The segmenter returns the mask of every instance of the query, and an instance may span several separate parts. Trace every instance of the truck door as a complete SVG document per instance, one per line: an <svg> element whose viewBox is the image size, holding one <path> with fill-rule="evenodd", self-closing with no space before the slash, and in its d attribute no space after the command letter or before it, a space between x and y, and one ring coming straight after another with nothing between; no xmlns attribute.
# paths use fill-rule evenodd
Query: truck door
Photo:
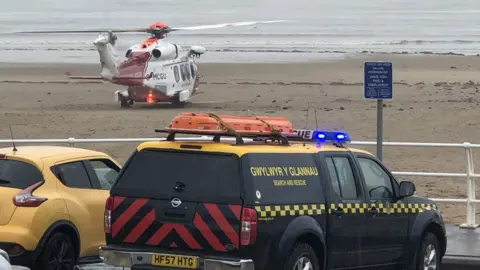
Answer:
<svg viewBox="0 0 480 270"><path fill-rule="evenodd" d="M325 167L328 175L325 178L327 182L329 201L327 205L329 213L328 217L329 229L329 238L327 239L329 250L329 269L357 267L364 265L363 258L363 251L365 244L367 218L364 210L366 203L358 172L355 167L353 158L349 152L339 153L320 152L322 166Z"/></svg>
<svg viewBox="0 0 480 270"><path fill-rule="evenodd" d="M408 235L409 217L407 204L404 199L398 200L398 191L399 187L393 177L381 163L372 156L357 154L357 161L359 169L365 182L366 194L369 204L369 208L367 216L367 230L366 249L369 250L368 265L389 264L402 262Z"/></svg>

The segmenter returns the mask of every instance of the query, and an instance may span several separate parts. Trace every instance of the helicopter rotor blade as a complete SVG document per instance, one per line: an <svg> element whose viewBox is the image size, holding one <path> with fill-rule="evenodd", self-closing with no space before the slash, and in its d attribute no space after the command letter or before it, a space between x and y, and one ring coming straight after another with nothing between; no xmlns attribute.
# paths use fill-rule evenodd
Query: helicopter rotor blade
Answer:
<svg viewBox="0 0 480 270"><path fill-rule="evenodd" d="M218 24L206 25L195 26L187 27L183 27L171 28L171 31L186 30L196 30L213 29L230 27L243 26L253 25L260 24L266 24L282 22L287 22L291 20L273 20L271 21L247 21L243 22L227 23Z"/></svg>
<svg viewBox="0 0 480 270"><path fill-rule="evenodd" d="M186 27L172 28L168 27L164 29L146 28L120 29L97 29L75 30L59 30L33 31L29 31L13 32L16 33L26 34L55 33L99 33L103 32L122 33L146 33L151 32L157 30L168 32L182 30L195 30L214 29L232 27L242 26L246 26L260 24L270 24L272 23L287 22L291 20L273 20L271 21L248 21L231 23L227 23L207 25L203 25Z"/></svg>
<svg viewBox="0 0 480 270"><path fill-rule="evenodd" d="M146 28L139 28L137 29L107 29L87 30L68 30L48 31L28 31L14 32L17 33L25 34L27 33L31 34L46 33L96 33L107 32L122 33L126 33L131 32L129 33L142 32L147 32L150 30Z"/></svg>

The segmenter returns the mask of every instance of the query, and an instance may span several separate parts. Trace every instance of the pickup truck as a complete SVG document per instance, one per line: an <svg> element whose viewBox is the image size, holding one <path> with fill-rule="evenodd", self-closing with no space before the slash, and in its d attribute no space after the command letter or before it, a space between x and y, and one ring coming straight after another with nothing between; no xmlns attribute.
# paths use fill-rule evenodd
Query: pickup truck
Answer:
<svg viewBox="0 0 480 270"><path fill-rule="evenodd" d="M196 140L168 139L164 141L142 143L134 151L117 178L105 206L105 223L106 245L100 248L100 255L107 265L140 269L154 269L161 267L185 269L292 270L316 270L357 268L372 269L438 269L446 250L446 237L444 221L435 203L426 198L415 195L415 185L408 181L399 182L375 156L366 151L348 147L346 133L315 131L299 132L308 135L308 140L291 140L281 143L255 139L213 140L203 138Z"/></svg>

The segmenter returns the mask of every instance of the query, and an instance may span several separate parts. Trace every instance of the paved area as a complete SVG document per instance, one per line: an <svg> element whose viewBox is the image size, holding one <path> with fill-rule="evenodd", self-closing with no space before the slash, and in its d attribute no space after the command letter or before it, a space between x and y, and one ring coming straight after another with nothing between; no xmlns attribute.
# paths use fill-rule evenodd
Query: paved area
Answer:
<svg viewBox="0 0 480 270"><path fill-rule="evenodd" d="M447 224L447 253L444 259L444 262L449 264L470 265L476 265L477 269L480 269L480 228L474 229L464 229L452 224Z"/></svg>
<svg viewBox="0 0 480 270"><path fill-rule="evenodd" d="M456 225L450 224L446 224L447 232L447 238L448 240L447 253L443 261L442 270L476 270L480 269L480 228L476 229L464 229L460 228ZM121 268L109 267L102 264L93 264L89 265L84 265L79 268L83 270L124 270Z"/></svg>
<svg viewBox="0 0 480 270"><path fill-rule="evenodd" d="M464 229L460 228L456 225L450 224L446 224L448 244L447 249L447 253L443 261L442 269L447 270L461 270L480 269L480 228L476 229ZM83 270L124 270L121 268L109 267L102 264L93 264L89 265L84 265L79 268Z"/></svg>
<svg viewBox="0 0 480 270"><path fill-rule="evenodd" d="M480 228L476 229L464 229L460 228L456 225L451 224L447 224L447 234L448 242L447 253L443 261L442 270L461 270L480 269ZM129 268L110 267L103 264L91 264L87 265L83 265L79 266L79 270L128 270Z"/></svg>

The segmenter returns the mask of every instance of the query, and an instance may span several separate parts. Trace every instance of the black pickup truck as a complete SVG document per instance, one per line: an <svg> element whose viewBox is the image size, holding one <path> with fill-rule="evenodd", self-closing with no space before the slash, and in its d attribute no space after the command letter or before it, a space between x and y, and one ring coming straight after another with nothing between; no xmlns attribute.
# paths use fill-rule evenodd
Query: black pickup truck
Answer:
<svg viewBox="0 0 480 270"><path fill-rule="evenodd" d="M139 145L121 171L106 203L105 216L106 246L100 247L99 253L105 264L136 269L197 269L280 270L373 269L439 269L441 260L446 250L446 236L443 218L432 200L414 195L415 187L413 183L405 181L399 183L386 167L369 152L340 145L294 142L284 145L269 143L246 142L239 145L234 142L199 141L172 141L146 142Z"/></svg>

